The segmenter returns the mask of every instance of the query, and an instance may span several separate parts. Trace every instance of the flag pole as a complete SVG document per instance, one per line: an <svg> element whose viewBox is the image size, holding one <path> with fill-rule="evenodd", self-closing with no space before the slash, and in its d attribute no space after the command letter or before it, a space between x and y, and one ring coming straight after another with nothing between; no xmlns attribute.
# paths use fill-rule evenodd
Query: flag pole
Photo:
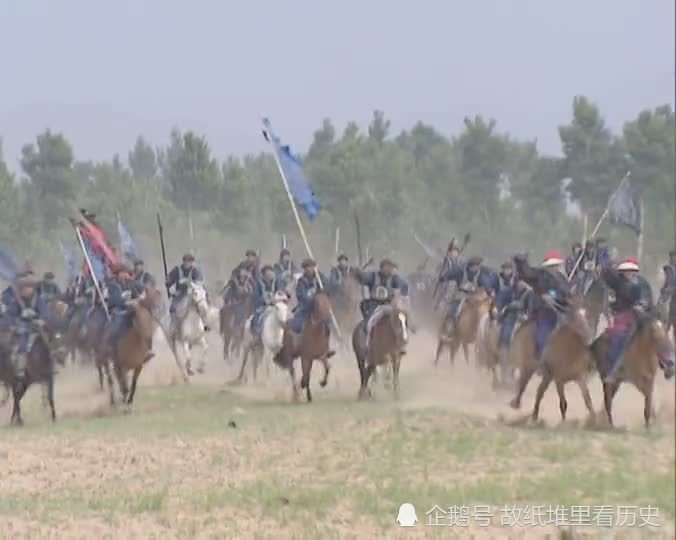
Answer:
<svg viewBox="0 0 676 540"><path fill-rule="evenodd" d="M89 257L82 238L79 228L75 226L76 235L87 265L93 280L95 288L100 299L105 313L108 320L110 320L110 315L101 290L99 286L98 279L94 271L93 266Z"/></svg>
<svg viewBox="0 0 676 540"><path fill-rule="evenodd" d="M336 227L335 236L335 254L336 258L339 254L340 244L340 227Z"/></svg>
<svg viewBox="0 0 676 540"><path fill-rule="evenodd" d="M272 134L270 133L269 142L273 147L273 155L279 173L282 179L298 228L307 253L310 258L314 260L314 257L301 220L292 194L289 187L288 182L284 173L276 151L275 144ZM330 312L339 340L342 338L339 326L332 308L331 307ZM324 288L321 277L319 272L317 272L317 278L321 287Z"/></svg>
<svg viewBox="0 0 676 540"><path fill-rule="evenodd" d="M610 207L619 190L629 178L631 174L629 170L625 175L620 183L609 199L604 211L598 221L589 238L589 239L593 239L596 235L602 223L605 219L609 212ZM568 281L570 281L575 273L584 256L585 250L583 249L568 277Z"/></svg>
<svg viewBox="0 0 676 540"><path fill-rule="evenodd" d="M639 265L642 261L642 259L644 248L644 237L645 215L643 197L640 200L640 230L637 241L637 257L639 261Z"/></svg>

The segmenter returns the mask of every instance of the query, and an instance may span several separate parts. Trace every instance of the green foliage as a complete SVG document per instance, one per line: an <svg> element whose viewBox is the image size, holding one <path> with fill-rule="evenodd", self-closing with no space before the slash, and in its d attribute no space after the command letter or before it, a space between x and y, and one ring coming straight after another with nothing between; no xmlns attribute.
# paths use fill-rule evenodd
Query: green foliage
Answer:
<svg viewBox="0 0 676 540"><path fill-rule="evenodd" d="M317 221L306 228L321 264L328 265L333 257L335 227L341 227L341 249L356 257L355 212L360 218L363 242L375 257L392 256L409 268L425 257L411 235L412 229L439 247L471 230L474 239L469 250L485 255L493 265L518 248L538 252L555 247L564 248L582 235L581 219L567 211L567 196L581 207L592 227L628 167L642 192L646 213L646 255L656 265L674 239L674 112L669 105L646 110L625 125L621 135L614 135L607 127L597 106L584 97L574 98L571 122L559 128L563 158L540 154L535 142L516 140L500 130L496 121L478 115L466 118L457 135L450 137L419 121L412 128L393 135L384 111L376 110L365 129L351 121L340 134L327 117L317 129L303 162L316 194L325 207ZM158 269L155 214L160 211L165 222L170 260L187 249L195 249L214 280L228 273L246 246L259 248L268 262L278 254L280 233L285 233L297 258L303 250L275 162L269 153L227 157L220 164L212 155L205 136L173 130L167 147L154 149L150 142L139 136L129 154L126 166L117 156L102 164L75 160L71 146L62 135L47 131L22 149L23 182L18 183L0 157L0 242L16 251L18 257L38 257L54 266L61 264L55 241L72 235L67 219L82 205L97 212L101 223L111 232L119 214ZM600 232L618 244L622 251L635 250L635 241L628 232L610 228L607 222Z"/></svg>

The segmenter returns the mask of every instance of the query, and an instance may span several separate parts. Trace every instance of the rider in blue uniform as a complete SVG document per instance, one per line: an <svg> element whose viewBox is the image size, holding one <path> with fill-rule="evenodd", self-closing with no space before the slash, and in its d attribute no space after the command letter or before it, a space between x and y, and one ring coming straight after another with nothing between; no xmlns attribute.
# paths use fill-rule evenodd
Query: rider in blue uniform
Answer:
<svg viewBox="0 0 676 540"><path fill-rule="evenodd" d="M149 288L156 288L156 281L153 275L145 270L144 265L144 261L138 258L134 260L134 271L133 278L136 286L142 289Z"/></svg>
<svg viewBox="0 0 676 540"><path fill-rule="evenodd" d="M520 317L525 317L529 313L531 289L522 281L518 280L513 271L513 264L509 262L504 262L499 275L499 283L495 298L495 306L500 327L499 340L499 363L506 368L508 364L508 353L515 327Z"/></svg>
<svg viewBox="0 0 676 540"><path fill-rule="evenodd" d="M302 264L303 273L297 282L295 291L297 300L297 305L294 311L294 316L291 322L291 330L296 334L301 334L305 321L311 314L314 298L317 292L323 291L328 282L325 276L318 272L316 266L316 262L311 259L305 259Z"/></svg>
<svg viewBox="0 0 676 540"><path fill-rule="evenodd" d="M394 298L395 292L399 293L404 301L407 301L409 292L408 284L400 275L395 272L397 266L388 258L382 260L379 267L379 271L375 272L367 272L359 271L356 275L360 284L368 289L369 293L369 298L364 299L360 304L360 308L364 321L368 322L377 307L389 303Z"/></svg>
<svg viewBox="0 0 676 540"><path fill-rule="evenodd" d="M255 310L252 319L251 325L254 336L260 336L262 330L263 314L266 308L273 303L276 293L286 291L279 278L275 274L274 268L269 265L265 265L261 270L261 278L255 283L254 298L254 306Z"/></svg>
<svg viewBox="0 0 676 540"><path fill-rule="evenodd" d="M166 284L167 290L175 286L175 291L172 295L170 306L170 312L172 320L172 324L174 324L176 306L186 296L189 282L203 282L203 277L201 271L195 264L195 257L191 254L185 254L182 259L182 264L176 266L172 269L167 277ZM209 328L203 320L207 333Z"/></svg>
<svg viewBox="0 0 676 540"><path fill-rule="evenodd" d="M450 266L444 273L440 275L439 282L443 283L454 281L457 286L450 304L447 316L454 326L460 311L461 307L467 295L473 292L479 287L484 289L489 293L495 290L495 280L494 275L490 270L483 266L481 257L476 256L471 258L464 264Z"/></svg>
<svg viewBox="0 0 676 540"><path fill-rule="evenodd" d="M292 260L290 251L286 248L283 248L280 253L279 262L274 265L274 271L276 275L276 278L279 282L282 288L285 289L294 283L294 276L298 273L296 265Z"/></svg>
<svg viewBox="0 0 676 540"><path fill-rule="evenodd" d="M654 315L654 308L652 290L649 284L639 273L639 267L638 260L634 257L629 257L618 265L617 269L605 268L601 275L606 284L615 292L615 300L611 306L613 315L612 320L606 331L609 340L608 357L610 365L607 373L603 374L605 383L614 383L616 374L621 364L622 354L641 324Z"/></svg>
<svg viewBox="0 0 676 540"><path fill-rule="evenodd" d="M518 278L522 280L533 288L533 302L530 316L535 320L536 329L535 334L536 359L541 360L550 336L559 323L567 312L571 294L569 284L564 273L564 259L558 251L549 251L546 256L540 268L534 268L529 265L525 256L517 255L514 259Z"/></svg>
<svg viewBox="0 0 676 540"><path fill-rule="evenodd" d="M20 379L24 379L28 355L36 338L48 317L47 305L37 291L38 283L32 275L25 275L15 281L19 297L15 294L7 308L6 315L10 322L15 342L13 354L15 376Z"/></svg>
<svg viewBox="0 0 676 540"><path fill-rule="evenodd" d="M114 354L116 354L116 347L117 343L125 331L131 326L132 318L132 312L129 306L130 302L137 297L139 290L135 285L131 277L132 271L123 265L118 265L113 270L114 278L108 282L107 286L108 294L108 305L112 318L110 332L110 345Z"/></svg>

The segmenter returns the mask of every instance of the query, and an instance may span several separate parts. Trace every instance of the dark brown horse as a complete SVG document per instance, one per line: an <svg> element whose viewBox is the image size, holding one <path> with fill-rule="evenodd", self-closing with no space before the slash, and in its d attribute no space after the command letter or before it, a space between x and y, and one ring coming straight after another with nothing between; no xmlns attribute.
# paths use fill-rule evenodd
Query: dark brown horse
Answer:
<svg viewBox="0 0 676 540"><path fill-rule="evenodd" d="M370 342L367 346L367 325L363 320L355 327L352 336L352 343L360 374L360 383L359 398L363 399L372 395L368 387L369 379L375 372L376 367L383 365L390 361L392 368L392 379L394 398L399 399L399 374L401 358L405 353L405 348L408 341L408 321L406 313L395 303L379 307L381 312L377 315L378 319L372 325Z"/></svg>
<svg viewBox="0 0 676 540"><path fill-rule="evenodd" d="M476 341L481 318L491 310L492 298L484 288L478 288L465 298L454 324L450 317L445 317L439 330L438 342L434 361L435 367L438 363L441 353L446 346L449 350L449 360L453 365L455 356L461 345L467 363L469 363L469 345Z"/></svg>
<svg viewBox="0 0 676 540"><path fill-rule="evenodd" d="M295 378L294 359L301 357L302 374L300 388L305 389L308 402L312 401L310 386L310 379L311 371L314 360L318 360L322 362L324 369L324 376L319 385L325 388L330 370L328 359L334 354L329 348L330 335L329 330L329 325L331 321L331 304L328 296L325 292L321 291L316 293L313 299L311 313L305 322L299 339L294 338L290 328L291 323L287 324L284 334L282 349L275 355L274 360L277 365L289 371L292 382L294 400L298 399L299 393Z"/></svg>
<svg viewBox="0 0 676 540"><path fill-rule="evenodd" d="M240 354L242 351L242 347L244 339L246 321L253 313L253 298L250 296L240 303L228 303L223 305L219 312L219 328L223 341L223 355L225 362L229 361L231 354Z"/></svg>
<svg viewBox="0 0 676 540"><path fill-rule="evenodd" d="M542 378L537 390L532 415L534 422L538 419L541 400L552 381L556 384L562 421L566 419L567 405L564 389L565 384L572 381L576 382L582 393L584 401L592 420L595 417L587 381L594 366L593 357L589 346L592 336L584 310L576 305L571 307L565 321L554 329L540 361L536 360L535 341L535 322L531 320L523 324L515 333L510 351L510 363L519 367L519 377L517 394L510 404L515 409L520 408L522 396L529 381L536 372L541 372Z"/></svg>
<svg viewBox="0 0 676 540"><path fill-rule="evenodd" d="M144 366L152 357L151 353L153 336L157 326L157 322L153 315L153 310L159 303L161 294L158 290L147 288L143 296L131 302L130 306L132 310L132 324L121 336L117 342L114 350L110 351L110 355L105 356L112 361L104 363L110 394L111 405L115 403L113 383L110 371L111 364L116 376L123 401L128 405L132 405L139 376ZM131 390L127 383L127 374L130 370L132 374Z"/></svg>
<svg viewBox="0 0 676 540"><path fill-rule="evenodd" d="M13 399L13 407L11 419L11 424L23 425L23 420L21 416L20 403L28 388L34 383L41 383L45 385L46 391L46 398L50 408L52 421L56 421L56 415L54 401L54 361L49 346L49 339L46 331L42 329L35 338L26 359L26 369L23 379L16 379L14 365L12 361L12 349L4 344L0 345L0 381L6 383L10 388Z"/></svg>
<svg viewBox="0 0 676 540"><path fill-rule="evenodd" d="M644 422L648 428L652 413L652 401L655 376L660 363L660 359L674 362L674 350L662 322L654 318L641 323L635 334L625 349L622 358L622 364L616 373L616 382L610 383L603 382L604 402L609 425L613 426L612 409L612 402L620 386L624 381L632 384L644 395ZM600 374L607 374L609 369L608 346L608 337L604 334L595 341L592 348L597 367ZM665 376L670 377L674 374L673 363L665 371Z"/></svg>

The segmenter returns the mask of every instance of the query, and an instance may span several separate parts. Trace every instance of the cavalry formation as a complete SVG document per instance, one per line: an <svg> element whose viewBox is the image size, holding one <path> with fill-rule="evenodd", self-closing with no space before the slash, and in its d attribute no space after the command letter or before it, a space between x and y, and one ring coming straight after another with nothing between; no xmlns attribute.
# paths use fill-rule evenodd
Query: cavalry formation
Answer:
<svg viewBox="0 0 676 540"><path fill-rule="evenodd" d="M169 300L169 325L164 324L163 290L137 257L127 264L114 254L93 214L82 209L82 219L73 222L84 253L84 266L61 291L49 271L38 281L29 263L20 270L6 253L0 253L0 275L9 281L0 301L0 381L13 399L12 422L21 423L20 400L32 383L43 383L52 418L56 417L53 395L55 365L78 358L97 367L101 391L107 381L111 404L115 404L114 375L123 400L131 406L142 367L154 357L153 338L160 328L186 377L204 371L208 332L218 324L225 361L242 360L238 378L232 383L243 383L250 361L255 379L260 367L272 363L289 374L295 400L303 388L308 401L312 401L310 375L315 360L323 366L322 386L327 385L334 348L353 349L360 375L359 398L367 398L377 369L384 368L398 397L400 365L412 332L425 327L437 330L435 365L446 348L451 362L461 347L468 363L472 346L478 365L491 371L495 389L517 386L511 406L519 409L524 391L533 374L541 375L532 416L537 420L541 398L553 381L559 396L561 417L565 420L567 404L563 386L572 380L579 386L590 414L594 412L587 379L594 370L601 375L607 417L612 426L612 401L621 383L631 382L645 395L644 423L651 422L654 379L659 368L668 379L674 374L674 339L676 335L676 251L671 253L657 302L634 257L612 260L602 239L574 245L568 258L553 250L537 265L525 254L516 254L496 271L484 264L482 257L462 257L470 235L461 246L451 240L446 256L433 273L425 272L425 263L405 279L394 262L384 258L375 270L350 265L348 257L341 253L327 278L312 259L305 259L298 270L286 248L275 265L260 265L258 253L249 249L219 295L223 301L219 312L212 305L194 255L185 254L180 264L165 272L164 283ZM608 321L606 330L599 333L601 316ZM296 359L301 363L300 382L296 376ZM192 356L196 346L202 349L194 364Z"/></svg>

